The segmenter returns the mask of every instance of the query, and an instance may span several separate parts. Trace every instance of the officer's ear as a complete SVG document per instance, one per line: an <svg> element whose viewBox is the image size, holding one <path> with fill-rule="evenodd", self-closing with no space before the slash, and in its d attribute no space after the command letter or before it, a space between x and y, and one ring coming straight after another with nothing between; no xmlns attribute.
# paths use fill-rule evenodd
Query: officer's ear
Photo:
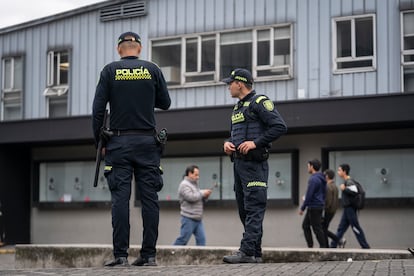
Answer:
<svg viewBox="0 0 414 276"><path fill-rule="evenodd" d="M142 44L141 46L140 42L137 50L138 52L138 56L140 56L142 48Z"/></svg>

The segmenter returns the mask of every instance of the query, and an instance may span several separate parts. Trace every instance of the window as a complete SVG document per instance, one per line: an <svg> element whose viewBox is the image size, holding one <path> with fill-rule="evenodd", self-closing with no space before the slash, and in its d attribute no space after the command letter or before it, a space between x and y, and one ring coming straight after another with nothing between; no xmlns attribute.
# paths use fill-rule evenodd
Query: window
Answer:
<svg viewBox="0 0 414 276"><path fill-rule="evenodd" d="M401 48L402 80L402 86L404 93L409 91L414 92L414 11L410 11L408 12L403 12L401 15L401 22L402 26L401 29L402 35L401 33L402 39L401 44L402 50Z"/></svg>
<svg viewBox="0 0 414 276"><path fill-rule="evenodd" d="M60 208L97 207L104 207L110 205L110 193L107 181L104 175L104 162L101 162L98 178L97 187L93 187L96 165L94 159L96 152L90 145L50 145L46 147L33 147L31 152L33 189L32 192L33 205L43 208L56 207Z"/></svg>
<svg viewBox="0 0 414 276"><path fill-rule="evenodd" d="M230 75L231 71L235 68L242 67L252 71L252 48L253 44L252 31L250 30L248 31L244 31L224 33L221 35L220 46L220 74L221 72L220 80Z"/></svg>
<svg viewBox="0 0 414 276"><path fill-rule="evenodd" d="M185 50L185 65L186 65L184 74L185 78L185 82L193 82L214 81L216 68L215 67L215 62L216 52L215 48L216 44L216 35L208 35L206 36L201 36L186 38L184 38Z"/></svg>
<svg viewBox="0 0 414 276"><path fill-rule="evenodd" d="M38 164L39 178L38 177L39 184L38 203L54 203L58 202L65 203L71 203L82 202L87 203L101 201L110 201L110 192L105 178L103 175L103 162L101 165L100 174L97 187L93 187L93 183L94 177L93 173L95 170L95 162L91 161L67 161L57 162L50 161L46 162L41 162Z"/></svg>
<svg viewBox="0 0 414 276"><path fill-rule="evenodd" d="M23 118L22 97L23 99L23 57L19 56L14 57L8 57L2 59L2 81L1 104L1 120L17 120Z"/></svg>
<svg viewBox="0 0 414 276"><path fill-rule="evenodd" d="M184 175L186 166L193 164L197 165L200 169L200 174L199 185L201 189L212 188L217 184L208 200L235 200L233 187L234 183L233 164L227 156L213 156L209 157L188 157L162 158L163 176L164 186L159 195L160 201L174 201L178 200L178 187ZM269 162L268 199L282 200L286 200L291 203L296 203L297 179L295 178L297 161L295 153L291 152L285 153L270 153Z"/></svg>
<svg viewBox="0 0 414 276"><path fill-rule="evenodd" d="M69 51L66 50L58 52L52 51L48 52L47 59L47 87L44 92L47 102L47 115L50 117L62 117L68 115L68 100L69 78L70 63L69 60Z"/></svg>
<svg viewBox="0 0 414 276"><path fill-rule="evenodd" d="M341 73L367 71L375 70L376 66L376 61L375 57L376 53L375 36L375 15L364 15L362 16L358 16L333 19L333 45L334 73Z"/></svg>
<svg viewBox="0 0 414 276"><path fill-rule="evenodd" d="M292 76L291 47L292 49L291 40L292 35L290 26L284 26L286 27L272 28L257 31L257 46L256 50L257 62L257 77L276 76Z"/></svg>
<svg viewBox="0 0 414 276"><path fill-rule="evenodd" d="M409 148L405 149L380 149L358 150L329 150L329 168L336 171L339 165L343 163L349 164L351 168L349 176L353 177L362 184L365 189L367 198L407 198L412 199L414 196L414 179L412 176L412 169L414 165L414 148ZM336 176L336 182L338 185L343 182Z"/></svg>
<svg viewBox="0 0 414 276"><path fill-rule="evenodd" d="M256 29L246 29L204 34L162 39L151 40L150 59L160 66L169 85L186 85L214 84L230 74L234 68L241 67L249 69L256 80L277 79L287 79L292 77L292 24L283 24L275 26L266 26Z"/></svg>
<svg viewBox="0 0 414 276"><path fill-rule="evenodd" d="M176 38L174 39L163 40L157 41L152 41L151 52L151 60L157 64L161 68L168 85L176 85L181 83L181 38Z"/></svg>

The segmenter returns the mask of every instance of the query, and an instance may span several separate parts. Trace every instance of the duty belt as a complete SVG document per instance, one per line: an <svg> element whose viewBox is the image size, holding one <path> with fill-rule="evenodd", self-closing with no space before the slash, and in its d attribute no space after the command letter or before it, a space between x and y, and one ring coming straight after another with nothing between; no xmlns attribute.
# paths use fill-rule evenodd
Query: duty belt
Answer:
<svg viewBox="0 0 414 276"><path fill-rule="evenodd" d="M247 155L249 154L245 155L243 154L238 151L237 151L233 153L233 157L236 159L251 160L252 160L251 157L252 156Z"/></svg>
<svg viewBox="0 0 414 276"><path fill-rule="evenodd" d="M137 129L133 130L110 130L112 131L114 136L132 135L137 135L152 136L156 133L154 129L144 130Z"/></svg>
<svg viewBox="0 0 414 276"><path fill-rule="evenodd" d="M267 160L269 156L268 150L265 148L255 148L257 149L250 150L247 154L243 154L238 151L233 152L233 158L248 161L259 161L259 162Z"/></svg>

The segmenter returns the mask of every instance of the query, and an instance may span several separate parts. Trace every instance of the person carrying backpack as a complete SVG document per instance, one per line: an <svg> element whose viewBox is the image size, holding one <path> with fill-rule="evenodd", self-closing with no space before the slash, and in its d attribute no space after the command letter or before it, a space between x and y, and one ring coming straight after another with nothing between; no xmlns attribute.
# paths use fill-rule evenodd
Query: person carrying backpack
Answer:
<svg viewBox="0 0 414 276"><path fill-rule="evenodd" d="M346 181L339 186L342 192L342 198L343 212L337 231L336 235L338 240L342 240L343 236L347 230L350 225L354 233L356 238L363 249L369 249L370 247L367 241L363 230L359 223L357 213L358 208L355 204L358 193L358 187L349 175L350 170L350 166L347 164L341 164L338 168L337 175ZM332 240L330 247L335 249L338 245L337 240Z"/></svg>

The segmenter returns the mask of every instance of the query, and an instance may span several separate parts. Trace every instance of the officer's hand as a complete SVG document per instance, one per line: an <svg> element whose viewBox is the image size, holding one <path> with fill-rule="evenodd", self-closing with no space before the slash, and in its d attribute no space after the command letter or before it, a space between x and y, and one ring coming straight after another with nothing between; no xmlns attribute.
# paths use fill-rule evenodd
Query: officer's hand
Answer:
<svg viewBox="0 0 414 276"><path fill-rule="evenodd" d="M227 141L227 142L224 143L223 147L224 151L227 155L231 155L233 151L234 153L235 151L235 147L233 143Z"/></svg>
<svg viewBox="0 0 414 276"><path fill-rule="evenodd" d="M299 213L298 211L299 215L303 215L304 212L300 209L299 208Z"/></svg>
<svg viewBox="0 0 414 276"><path fill-rule="evenodd" d="M243 154L247 154L249 150L255 149L256 147L255 143L252 141L247 141L243 142L243 143L239 145L238 150Z"/></svg>
<svg viewBox="0 0 414 276"><path fill-rule="evenodd" d="M201 190L202 194L203 194L203 198L207 198L206 199L211 195L212 191L211 189L203 189L205 190Z"/></svg>
<svg viewBox="0 0 414 276"><path fill-rule="evenodd" d="M102 159L104 157L105 157L106 152L106 148L104 147L102 147L101 152Z"/></svg>

